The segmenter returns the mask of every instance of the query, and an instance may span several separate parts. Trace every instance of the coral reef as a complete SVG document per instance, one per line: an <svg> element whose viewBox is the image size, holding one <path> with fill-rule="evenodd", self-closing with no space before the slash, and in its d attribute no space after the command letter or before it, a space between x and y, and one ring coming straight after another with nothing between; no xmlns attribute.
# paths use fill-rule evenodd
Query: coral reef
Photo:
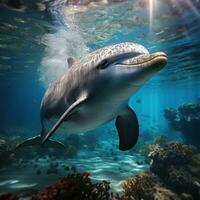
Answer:
<svg viewBox="0 0 200 200"><path fill-rule="evenodd" d="M35 200L63 200L67 199L80 200L109 200L110 196L109 190L110 188L109 183L105 181L103 181L99 183L92 183L87 172L82 174L76 173L78 174L71 174L63 178L58 182L52 186L48 187L45 192L37 196L34 196L30 199Z"/></svg>
<svg viewBox="0 0 200 200"><path fill-rule="evenodd" d="M200 126L200 101L196 102L198 103L189 104L185 104L181 105L176 109L169 108L164 110L164 114L165 118L169 121L169 125L174 129L181 132L183 135L187 143L195 145L200 151L200 142L199 138Z"/></svg>
<svg viewBox="0 0 200 200"><path fill-rule="evenodd" d="M51 186L47 187L45 191L40 194L31 197L32 200L66 200L64 199L78 200L142 200L200 200L200 161L198 155L198 151L192 146L175 142L169 142L167 138L162 135L154 140L154 144L149 144L146 150L146 156L148 152L148 157L150 165L150 171L141 173L124 181L122 185L123 190L121 195L114 195L110 190L109 183L105 181L99 182L92 182L88 173L77 173L77 170L75 166L70 167L63 165L64 170L73 173L67 175ZM53 157L51 157L48 168L44 173L51 174L58 174L59 162ZM0 199L17 200L17 197L13 196L10 194L6 194L0 197ZM0 149L7 149L10 153L8 144L4 140L0 140ZM37 164L33 164L37 169L35 174L39 175L44 172L37 168ZM21 163L24 167L28 161L22 159Z"/></svg>
<svg viewBox="0 0 200 200"><path fill-rule="evenodd" d="M123 183L123 193L121 197L114 197L115 200L176 200L200 200L200 161L195 151L194 147L186 145L176 142L167 143L166 138L159 138L154 142L157 142L148 147L149 151L150 165L150 172L145 172L128 179Z"/></svg>
<svg viewBox="0 0 200 200"><path fill-rule="evenodd" d="M162 181L165 185L178 194L181 195L185 193L191 196L194 200L200 199L200 161L193 147L179 143L175 142L170 143L162 146L155 146L154 150L150 152L149 156L151 160L150 163L150 171L157 175Z"/></svg>
<svg viewBox="0 0 200 200"><path fill-rule="evenodd" d="M153 175L147 172L143 173L142 173L132 178L130 178L125 181L122 186L123 188L123 194L121 198L132 199L153 199L154 193L154 189L152 189L158 185L160 185L156 177Z"/></svg>
<svg viewBox="0 0 200 200"><path fill-rule="evenodd" d="M171 142L167 144L162 146L158 145L154 145L151 152L150 151L149 156L151 160L151 166L155 165L154 164L154 163L156 164L160 163L164 167L167 165L183 165L188 163L192 161L196 156L194 147L190 146L175 142Z"/></svg>
<svg viewBox="0 0 200 200"><path fill-rule="evenodd" d="M136 150L137 153L141 153L139 154L145 156L147 164L148 162L149 164L149 160L148 155L156 146L162 145L161 146L167 143L168 142L168 138L165 136L161 135L157 137L153 140L152 140L151 144L150 142L138 145L137 149Z"/></svg>
<svg viewBox="0 0 200 200"><path fill-rule="evenodd" d="M147 200L184 200L171 190L164 187L160 181L156 176L149 172L144 172L132 178L130 178L124 182L123 187L123 193L121 197L116 197L113 199L120 200L142 200L140 199Z"/></svg>

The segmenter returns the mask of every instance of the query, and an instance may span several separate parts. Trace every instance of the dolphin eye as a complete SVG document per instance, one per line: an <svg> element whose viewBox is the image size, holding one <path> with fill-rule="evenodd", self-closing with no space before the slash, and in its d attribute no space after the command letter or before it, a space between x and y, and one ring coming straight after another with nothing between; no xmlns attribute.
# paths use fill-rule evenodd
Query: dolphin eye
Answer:
<svg viewBox="0 0 200 200"><path fill-rule="evenodd" d="M101 61L97 67L97 69L104 69L108 67L110 63L109 63L108 59L103 59L105 60Z"/></svg>
<svg viewBox="0 0 200 200"><path fill-rule="evenodd" d="M109 58L107 58L103 60L97 65L97 69L105 69L111 65L114 64L119 64L125 60L127 60L138 56L142 54L139 52L128 52L126 53L125 53L121 55L116 56L112 58L107 59Z"/></svg>

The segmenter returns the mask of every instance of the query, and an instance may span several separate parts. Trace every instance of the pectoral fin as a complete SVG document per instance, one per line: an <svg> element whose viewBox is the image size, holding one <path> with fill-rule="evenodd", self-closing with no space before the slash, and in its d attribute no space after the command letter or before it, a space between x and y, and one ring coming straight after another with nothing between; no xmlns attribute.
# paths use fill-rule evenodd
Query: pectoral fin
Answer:
<svg viewBox="0 0 200 200"><path fill-rule="evenodd" d="M123 151L128 150L133 147L136 143L138 139L139 133L139 126L136 114L135 113L128 105L119 116L117 116L115 124L116 127L119 135L119 149Z"/></svg>
<svg viewBox="0 0 200 200"><path fill-rule="evenodd" d="M74 110L75 109L79 106L86 100L88 96L85 94L84 94L80 97L79 98L79 99L72 104L62 115L52 128L47 134L44 138L42 142L43 143L44 143L50 138L53 133L57 130L64 120L68 120L67 119Z"/></svg>

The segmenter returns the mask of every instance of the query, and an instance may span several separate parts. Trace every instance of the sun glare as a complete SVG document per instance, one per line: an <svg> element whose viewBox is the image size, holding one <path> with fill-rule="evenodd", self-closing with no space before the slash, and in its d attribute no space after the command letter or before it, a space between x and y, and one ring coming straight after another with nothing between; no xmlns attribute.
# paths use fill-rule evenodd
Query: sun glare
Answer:
<svg viewBox="0 0 200 200"><path fill-rule="evenodd" d="M152 30L153 24L153 17L154 9L154 5L155 1L154 3L155 0L149 0L149 12L150 26L150 30Z"/></svg>

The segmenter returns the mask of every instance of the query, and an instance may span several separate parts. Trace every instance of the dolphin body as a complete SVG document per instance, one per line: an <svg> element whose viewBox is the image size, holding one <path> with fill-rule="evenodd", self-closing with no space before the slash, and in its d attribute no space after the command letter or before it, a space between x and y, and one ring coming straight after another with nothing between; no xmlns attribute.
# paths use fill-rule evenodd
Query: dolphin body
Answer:
<svg viewBox="0 0 200 200"><path fill-rule="evenodd" d="M137 117L134 111L128 105L130 97L154 74L163 68L167 62L167 57L165 53L161 52L150 54L146 48L138 44L126 42L99 49L89 54L83 58L77 61L71 58L68 59L68 68L61 78L50 85L45 94L42 100L40 114L41 118L42 130L40 135L29 139L19 145L19 147L37 144L46 143L56 146L63 146L59 142L49 139L56 130L60 127L64 128L68 133L79 133L88 131L96 128L114 119L116 128L119 136L119 150L128 150L136 144L139 134L139 127ZM50 131L47 131L46 124L51 125Z"/></svg>

